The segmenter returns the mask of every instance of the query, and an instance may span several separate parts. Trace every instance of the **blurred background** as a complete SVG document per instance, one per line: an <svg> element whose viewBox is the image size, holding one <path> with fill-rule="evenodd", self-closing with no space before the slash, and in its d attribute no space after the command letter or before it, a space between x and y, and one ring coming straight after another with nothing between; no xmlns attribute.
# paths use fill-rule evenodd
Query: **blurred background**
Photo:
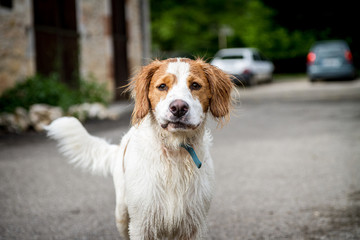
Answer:
<svg viewBox="0 0 360 240"><path fill-rule="evenodd" d="M323 1L309 1L283 2L267 0L256 0L252 1L242 0L208 1L194 0L196 1L151 1L152 48L156 56L174 56L178 55L199 56L210 60L219 48L250 47L258 48L264 55L275 63L275 72L279 73L300 72L305 72L305 57L312 44L317 40L342 39L348 42L354 54L354 59L358 58L359 50L359 38L354 30L353 25L356 21L356 14L353 2L346 0L340 3L331 3Z"/></svg>
<svg viewBox="0 0 360 240"><path fill-rule="evenodd" d="M306 73L306 57L310 48L316 41L336 39L344 40L350 47L355 66L359 66L360 56L359 35L354 27L357 21L354 1L345 0L340 3L306 0L294 2L283 2L267 0L212 0L208 1L200 0L189 1L169 0L152 1L144 0L107 0L103 1L85 0L66 0L62 1L52 0L0 0L0 94L30 76L37 74L47 75L56 73L61 81L72 88L78 88L80 84L79 78L90 78L105 85L110 92L111 99L127 98L122 93L127 81L139 67L154 58L183 57L201 57L210 62L218 50L224 48L255 48L274 63L274 73Z"/></svg>
<svg viewBox="0 0 360 240"><path fill-rule="evenodd" d="M139 68L155 58L182 57L201 58L231 74L233 81L238 85L235 105L229 123L220 129L210 117L208 126L214 134L214 144L211 149L216 171L216 188L208 219L209 239L340 240L359 240L360 235L360 83L357 72L360 62L360 35L358 31L358 9L352 0L332 1L212 0L0 0L0 240L6 239L119 239L114 220L115 197L112 179L83 173L67 163L57 150L56 144L39 131L53 120L64 115L76 116L83 121L87 130L92 134L117 143L129 128L133 105L123 88Z"/></svg>

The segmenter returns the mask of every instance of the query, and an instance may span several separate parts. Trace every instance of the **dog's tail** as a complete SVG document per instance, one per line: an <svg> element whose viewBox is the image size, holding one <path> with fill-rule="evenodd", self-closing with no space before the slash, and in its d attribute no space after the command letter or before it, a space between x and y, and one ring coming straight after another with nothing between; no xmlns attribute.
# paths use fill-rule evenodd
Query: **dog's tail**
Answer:
<svg viewBox="0 0 360 240"><path fill-rule="evenodd" d="M97 174L107 175L113 171L115 162L118 158L121 151L119 146L110 144L104 140L90 135L78 120L72 117L63 117L54 121L45 128L48 132L48 136L58 141L60 152L70 159L70 163Z"/></svg>

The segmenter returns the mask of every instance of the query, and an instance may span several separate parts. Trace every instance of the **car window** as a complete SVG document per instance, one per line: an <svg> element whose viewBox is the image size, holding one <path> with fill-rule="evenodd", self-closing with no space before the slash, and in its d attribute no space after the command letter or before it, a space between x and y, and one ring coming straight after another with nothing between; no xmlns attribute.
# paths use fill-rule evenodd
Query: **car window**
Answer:
<svg viewBox="0 0 360 240"><path fill-rule="evenodd" d="M268 61L268 59L261 53L259 53L260 57L262 61Z"/></svg>
<svg viewBox="0 0 360 240"><path fill-rule="evenodd" d="M314 51L319 56L330 56L343 55L344 51L347 50L345 45L339 44L327 44L325 45L321 45L316 47Z"/></svg>
<svg viewBox="0 0 360 240"><path fill-rule="evenodd" d="M348 49L348 48L347 44L341 43L336 43L338 42L333 43L329 42L331 43L321 43L317 44L313 47L314 49L314 51L318 51L331 50L338 49L342 50L344 49Z"/></svg>
<svg viewBox="0 0 360 240"><path fill-rule="evenodd" d="M346 48L345 45L341 44L322 44L324 45L319 45L315 47L315 50L322 51L337 49L344 49Z"/></svg>
<svg viewBox="0 0 360 240"><path fill-rule="evenodd" d="M244 59L244 56L242 55L229 55L225 56L221 56L221 59Z"/></svg>
<svg viewBox="0 0 360 240"><path fill-rule="evenodd" d="M253 59L256 61L261 61L262 60L260 55L258 53L254 52L253 55Z"/></svg>
<svg viewBox="0 0 360 240"><path fill-rule="evenodd" d="M334 56L339 55L339 56L343 55L344 51L343 51L340 49L325 49L321 51L319 51L315 52L319 55L317 56Z"/></svg>

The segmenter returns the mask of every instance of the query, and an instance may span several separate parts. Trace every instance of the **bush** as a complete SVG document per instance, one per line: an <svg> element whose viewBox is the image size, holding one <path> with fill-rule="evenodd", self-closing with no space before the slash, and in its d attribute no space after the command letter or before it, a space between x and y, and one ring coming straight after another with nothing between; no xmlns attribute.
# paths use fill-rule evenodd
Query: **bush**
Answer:
<svg viewBox="0 0 360 240"><path fill-rule="evenodd" d="M80 81L80 102L83 103L87 102L88 103L92 103L96 102L101 103L107 106L111 99L111 95L107 89L105 84L102 84L95 81L94 77L90 77L88 80L82 79Z"/></svg>
<svg viewBox="0 0 360 240"><path fill-rule="evenodd" d="M104 104L108 104L110 99L110 94L106 89L105 84L100 84L93 81L80 80L80 90L73 90L69 88L59 80L58 74L53 74L49 76L45 76L37 75L30 77L23 82L16 84L15 87L4 92L0 98L0 112L7 112L11 113L14 112L16 107L22 107L28 110L32 104L42 103L54 106L59 106L66 112L70 106L86 102L92 103L95 102L99 102Z"/></svg>

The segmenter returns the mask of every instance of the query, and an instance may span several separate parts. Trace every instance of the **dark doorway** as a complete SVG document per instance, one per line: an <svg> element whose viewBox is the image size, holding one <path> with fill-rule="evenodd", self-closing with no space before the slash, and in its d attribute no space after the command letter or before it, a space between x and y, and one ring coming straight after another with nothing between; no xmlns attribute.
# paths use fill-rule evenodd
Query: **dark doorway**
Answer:
<svg viewBox="0 0 360 240"><path fill-rule="evenodd" d="M58 73L61 80L65 83L74 88L78 87L79 65L79 51L77 27L76 14L76 9L75 0L33 0L35 38L36 56L36 68L38 73L46 75L53 73Z"/></svg>
<svg viewBox="0 0 360 240"><path fill-rule="evenodd" d="M126 33L125 10L125 0L111 0L112 8L112 29L114 52L114 73L116 89L116 94L115 92L116 99L126 98L127 96L123 94L125 88L124 87L127 83L128 75L127 52L127 46L126 48L127 42Z"/></svg>

